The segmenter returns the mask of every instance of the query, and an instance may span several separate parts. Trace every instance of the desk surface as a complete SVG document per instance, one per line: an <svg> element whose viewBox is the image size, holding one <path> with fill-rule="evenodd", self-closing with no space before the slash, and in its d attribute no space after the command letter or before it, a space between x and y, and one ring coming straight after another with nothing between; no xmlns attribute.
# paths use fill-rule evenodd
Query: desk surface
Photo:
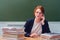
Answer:
<svg viewBox="0 0 60 40"><path fill-rule="evenodd" d="M24 40L45 40L41 37L35 38L28 37L24 37ZM0 40L7 40L7 39L1 36L0 35ZM60 40L60 38L58 39ZM17 38L16 40L18 40Z"/></svg>
<svg viewBox="0 0 60 40"><path fill-rule="evenodd" d="M36 38L26 37L24 37L24 40L41 40L41 38L40 37ZM7 40L1 36L0 35L0 40Z"/></svg>
<svg viewBox="0 0 60 40"><path fill-rule="evenodd" d="M37 38L25 37L24 40L42 40L42 38L40 37Z"/></svg>
<svg viewBox="0 0 60 40"><path fill-rule="evenodd" d="M1 36L0 35L0 40L7 40L5 39Z"/></svg>

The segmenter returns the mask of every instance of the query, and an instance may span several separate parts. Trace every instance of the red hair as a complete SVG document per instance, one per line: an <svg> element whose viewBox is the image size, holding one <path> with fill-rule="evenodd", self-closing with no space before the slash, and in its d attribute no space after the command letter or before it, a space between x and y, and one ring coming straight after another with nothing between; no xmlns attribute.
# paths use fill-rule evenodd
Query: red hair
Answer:
<svg viewBox="0 0 60 40"><path fill-rule="evenodd" d="M44 15L44 7L40 5L39 5L35 7L34 12L35 13L37 9L40 9Z"/></svg>

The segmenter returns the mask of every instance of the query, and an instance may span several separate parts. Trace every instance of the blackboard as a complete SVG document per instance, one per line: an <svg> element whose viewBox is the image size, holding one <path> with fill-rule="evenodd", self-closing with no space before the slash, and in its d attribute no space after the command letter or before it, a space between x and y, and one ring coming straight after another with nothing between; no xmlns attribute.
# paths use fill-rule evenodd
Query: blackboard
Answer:
<svg viewBox="0 0 60 40"><path fill-rule="evenodd" d="M0 21L25 21L30 18L34 18L33 11L35 7L35 6L40 5L44 6L45 10L45 16L48 21L60 21L60 0L0 0Z"/></svg>

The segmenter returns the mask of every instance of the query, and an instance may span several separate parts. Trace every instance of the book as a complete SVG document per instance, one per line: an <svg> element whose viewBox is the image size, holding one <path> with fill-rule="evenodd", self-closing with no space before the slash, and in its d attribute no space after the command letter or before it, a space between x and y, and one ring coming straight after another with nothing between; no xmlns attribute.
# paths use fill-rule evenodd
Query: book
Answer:
<svg viewBox="0 0 60 40"><path fill-rule="evenodd" d="M60 33L43 33L45 34L41 34L42 39L47 40L60 40Z"/></svg>
<svg viewBox="0 0 60 40"><path fill-rule="evenodd" d="M15 39L15 40L19 39L20 40L24 39L24 32L25 34L24 29L19 28L21 29L13 28L4 28L2 29L3 33L3 37L6 38L8 38L10 40L11 38L11 40Z"/></svg>

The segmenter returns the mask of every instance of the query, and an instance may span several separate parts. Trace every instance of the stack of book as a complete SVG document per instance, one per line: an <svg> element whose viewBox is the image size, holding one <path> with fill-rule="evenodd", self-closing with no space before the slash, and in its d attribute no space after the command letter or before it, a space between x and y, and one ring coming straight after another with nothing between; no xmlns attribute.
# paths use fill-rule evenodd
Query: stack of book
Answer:
<svg viewBox="0 0 60 40"><path fill-rule="evenodd" d="M41 36L42 40L60 40L60 33L43 33L45 34L41 34Z"/></svg>
<svg viewBox="0 0 60 40"><path fill-rule="evenodd" d="M16 29L18 28L9 28L11 29L7 28L4 28L2 29L3 33L3 37L10 40L23 40L24 38L24 29L22 28Z"/></svg>

